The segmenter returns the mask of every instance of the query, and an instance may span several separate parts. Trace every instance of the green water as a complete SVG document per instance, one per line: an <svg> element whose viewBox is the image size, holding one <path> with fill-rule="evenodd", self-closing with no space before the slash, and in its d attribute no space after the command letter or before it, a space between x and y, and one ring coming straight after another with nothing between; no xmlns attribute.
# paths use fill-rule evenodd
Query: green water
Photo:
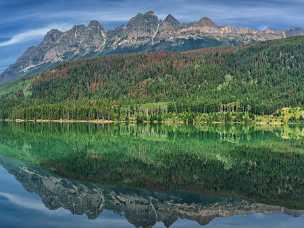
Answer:
<svg viewBox="0 0 304 228"><path fill-rule="evenodd" d="M147 125L109 125L67 124L1 123L0 128L0 165L30 192L38 194L44 205L51 210L63 208L75 214L75 207L79 209L78 214L85 214L91 219L96 219L102 214L107 215L100 208L100 202L105 200L105 209L118 213L131 220L127 224L146 227L142 224L154 224L158 221L168 222L171 217L180 218L197 221L201 224L206 224L216 217L252 213L281 212L283 207L287 214L300 215L304 207L304 128L300 126L288 126L277 128L238 125L228 126L219 125L202 127ZM210 210L216 211L221 210L226 212L221 214L212 214ZM0 173L0 179L7 180L7 174ZM206 210L213 215L203 216L202 210ZM4 196L8 196L15 187L11 187ZM0 211L7 211L7 207L2 204ZM170 213L163 213L165 207ZM152 217L155 213L160 215L156 218ZM32 222L28 227L35 227ZM0 186L0 202L2 192ZM152 208L150 202L154 202Z"/></svg>

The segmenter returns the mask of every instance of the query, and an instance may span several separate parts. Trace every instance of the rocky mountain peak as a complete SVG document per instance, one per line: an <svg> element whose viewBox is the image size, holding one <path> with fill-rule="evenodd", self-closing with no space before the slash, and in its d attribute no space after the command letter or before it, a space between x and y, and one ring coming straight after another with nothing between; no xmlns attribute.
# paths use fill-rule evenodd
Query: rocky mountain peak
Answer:
<svg viewBox="0 0 304 228"><path fill-rule="evenodd" d="M72 29L72 31L76 31L85 30L86 28L86 26L82 24L80 25L74 25Z"/></svg>
<svg viewBox="0 0 304 228"><path fill-rule="evenodd" d="M155 33L159 24L159 20L158 18L153 11L149 11L144 14L140 13L135 16L136 17L131 18L127 25L127 30L131 36L141 37L150 36Z"/></svg>
<svg viewBox="0 0 304 228"><path fill-rule="evenodd" d="M197 25L204 27L217 27L217 26L211 19L207 17L205 17L201 18L198 22Z"/></svg>
<svg viewBox="0 0 304 228"><path fill-rule="evenodd" d="M89 22L88 27L94 30L98 31L105 30L103 26L100 22L96 20L93 20Z"/></svg>
<svg viewBox="0 0 304 228"><path fill-rule="evenodd" d="M49 31L45 36L43 42L45 44L49 44L54 43L62 36L63 32L59 31L61 30L55 29L53 29Z"/></svg>
<svg viewBox="0 0 304 228"><path fill-rule="evenodd" d="M143 14L141 13L138 13L135 17L131 18L129 22L128 21L128 26L143 24L147 23L158 23L159 19L158 18L153 11L149 11Z"/></svg>
<svg viewBox="0 0 304 228"><path fill-rule="evenodd" d="M90 21L88 25L76 25L70 30L64 33L62 37L63 42L62 45L69 46L75 46L75 45L80 47L84 45L85 46L92 46L90 45L96 46L92 44L102 43L102 41L105 37L105 32L103 27L99 22L94 20L95 21Z"/></svg>
<svg viewBox="0 0 304 228"><path fill-rule="evenodd" d="M153 11L147 11L145 14L145 15L150 16L155 16L155 12Z"/></svg>
<svg viewBox="0 0 304 228"><path fill-rule="evenodd" d="M180 22L174 17L170 14L164 19L163 24L164 25L170 26L174 28L178 28L180 26Z"/></svg>

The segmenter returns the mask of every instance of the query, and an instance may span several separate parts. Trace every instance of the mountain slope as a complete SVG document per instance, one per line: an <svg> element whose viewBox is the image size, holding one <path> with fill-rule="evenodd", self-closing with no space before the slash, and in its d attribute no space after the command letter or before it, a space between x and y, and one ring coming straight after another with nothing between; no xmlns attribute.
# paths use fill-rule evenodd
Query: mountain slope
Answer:
<svg viewBox="0 0 304 228"><path fill-rule="evenodd" d="M27 75L31 75L39 73L51 68L65 61L88 58L98 55L107 55L115 53L144 52L149 52L162 50L169 51L182 51L200 48L222 46L232 46L242 44L247 44L256 41L270 40L283 38L286 36L285 32L269 30L261 31L250 29L227 26L218 26L210 19L205 17L197 22L186 24L182 24L176 19L172 15L168 15L164 20L160 20L152 11L145 13L141 13L130 19L126 26L120 27L112 31L106 31L100 23L96 21L91 21L87 26L83 25L77 25L65 32L57 30L52 30L47 33L44 39L38 46L29 48L17 61L1 74L0 78L0 82L11 81Z"/></svg>
<svg viewBox="0 0 304 228"><path fill-rule="evenodd" d="M18 59L16 63L8 68L1 76L3 80L12 80L31 72L40 71L53 64L62 62L62 61L71 59L76 56L83 56L95 52L102 51L106 40L106 36L104 28L96 21L91 21L88 26L80 25L74 26L70 31L64 32L55 29L48 32L39 46L30 48Z"/></svg>
<svg viewBox="0 0 304 228"><path fill-rule="evenodd" d="M31 112L31 118L46 118L45 114L50 114L49 118L61 118L65 111L72 113L76 119L88 118L87 113L98 112L106 113L109 118L113 119L117 118L116 114L125 112L125 106L158 102L162 105L143 106L145 110L153 109L160 112L175 112L179 113L188 112L202 113L221 112L248 112L254 114L273 114L280 108L304 106L303 80L304 76L304 37L299 37L265 42L238 48L213 48L181 53L170 53L162 52L151 54L118 55L66 63L55 69L28 80L27 87L9 92L2 96L1 107L9 107L1 112L3 117L25 118L23 117ZM131 113L136 113L136 107ZM52 117L53 113L57 117Z"/></svg>

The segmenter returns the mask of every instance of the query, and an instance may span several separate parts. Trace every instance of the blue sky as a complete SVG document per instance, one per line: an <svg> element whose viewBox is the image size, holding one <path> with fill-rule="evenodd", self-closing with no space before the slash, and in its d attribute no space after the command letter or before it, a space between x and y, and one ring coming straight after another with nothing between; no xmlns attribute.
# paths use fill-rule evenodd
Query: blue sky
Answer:
<svg viewBox="0 0 304 228"><path fill-rule="evenodd" d="M75 24L87 23L89 20L96 19L104 23L108 27L122 23L139 12L154 10L161 18L170 13L174 15L181 21L190 21L197 20L203 16L207 16L211 18L220 25L229 24L240 26L253 27L261 29L269 27L276 28L282 28L298 26L304 27L304 18L303 14L304 4L304 0L200 0L0 0L0 72L17 59L25 49L40 42L44 34L51 28L57 28L62 30L66 30Z"/></svg>

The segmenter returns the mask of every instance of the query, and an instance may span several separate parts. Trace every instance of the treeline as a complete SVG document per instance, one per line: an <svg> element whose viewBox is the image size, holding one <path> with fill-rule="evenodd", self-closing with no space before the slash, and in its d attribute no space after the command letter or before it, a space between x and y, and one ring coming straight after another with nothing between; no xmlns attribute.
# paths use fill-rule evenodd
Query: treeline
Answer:
<svg viewBox="0 0 304 228"><path fill-rule="evenodd" d="M29 86L26 82L27 88L22 88L1 97L0 102L1 107L0 118L43 119L98 119L150 121L160 121L173 118L182 119L191 122L203 114L214 115L218 119L227 121L238 114L238 120L251 119L260 115L276 115L277 111L285 107L304 107L304 99L303 81L304 75L304 38L297 37L287 39L265 42L245 47L231 48L214 48L182 53L167 53L163 52L151 54L118 55L98 58L91 60L71 62L32 78Z"/></svg>
<svg viewBox="0 0 304 228"><path fill-rule="evenodd" d="M8 109L0 109L0 119L20 120L29 120L33 121L44 120L85 120L89 121L104 120L131 123L176 123L191 124L226 123L272 123L276 124L293 123L304 123L304 108L291 109L291 108L279 110L274 115L257 115L250 112L251 107L243 105L239 103L234 103L217 106L213 104L209 106L201 104L191 105L191 104L175 102L166 102L139 104L129 104L113 102L108 100L77 100L73 101L68 101L60 103L43 103L43 101L37 101L34 103L27 103L19 104Z"/></svg>

